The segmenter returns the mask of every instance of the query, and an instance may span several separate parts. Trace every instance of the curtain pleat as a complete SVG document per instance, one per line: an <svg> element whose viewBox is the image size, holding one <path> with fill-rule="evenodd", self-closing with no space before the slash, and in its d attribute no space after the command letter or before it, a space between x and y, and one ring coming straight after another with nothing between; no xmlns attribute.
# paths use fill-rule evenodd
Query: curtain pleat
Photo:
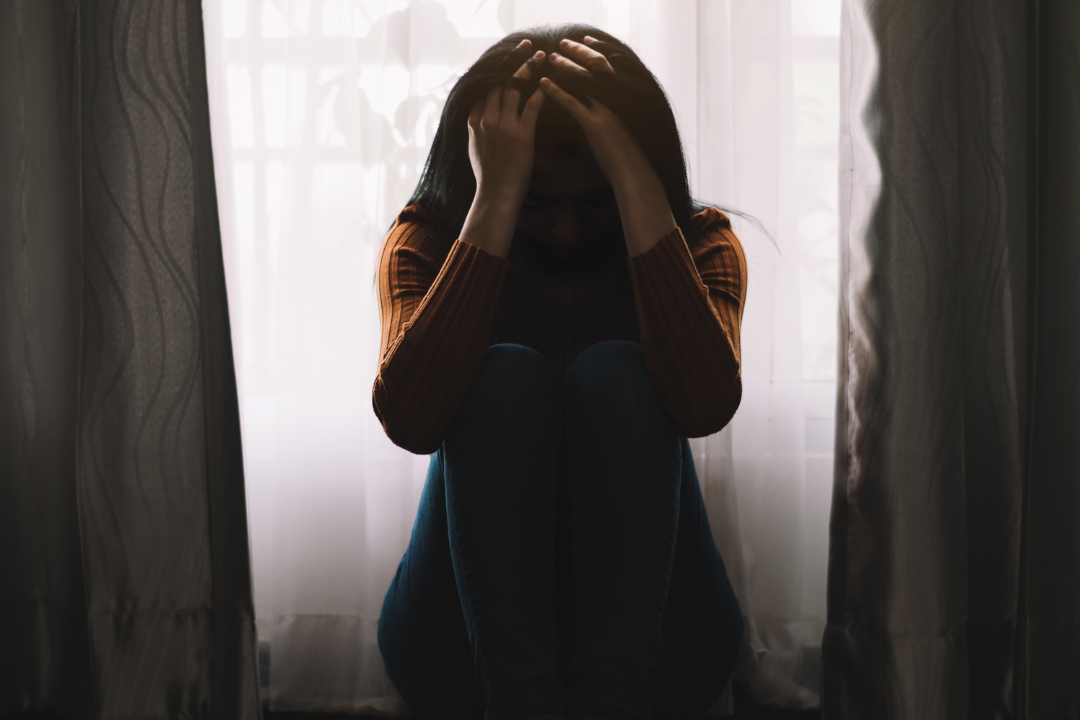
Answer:
<svg viewBox="0 0 1080 720"><path fill-rule="evenodd" d="M3 263L3 441L0 492L0 574L0 711L49 711L64 717L257 717L259 712L240 431L210 146L201 5L193 0L157 2L13 2L0 5L0 88Z"/></svg>
<svg viewBox="0 0 1080 720"><path fill-rule="evenodd" d="M79 49L77 5L58 2L0 3L0 351L0 712L49 708L66 718L94 717L85 574L82 559L76 487L76 440L82 291L79 150Z"/></svg>
<svg viewBox="0 0 1080 720"><path fill-rule="evenodd" d="M1038 81L1035 94L1038 110L1032 151L1037 154L1037 194L1030 200L1038 218L1031 252L1034 256L1032 343L1030 452L1026 512L1028 545L1021 550L1025 554L1027 606L1023 620L1026 624L1025 677L1026 708L1032 718L1080 717L1080 574L1080 279L1080 4L1066 0L1046 0L1036 3Z"/></svg>
<svg viewBox="0 0 1080 720"><path fill-rule="evenodd" d="M841 244L841 320L835 480L831 521L827 627L823 643L823 710L825 718L1073 718L1080 710L1080 575L1080 373L1080 246L1076 229L1080 221L1080 6L1065 2L926 0L898 3L845 0L842 31Z"/></svg>

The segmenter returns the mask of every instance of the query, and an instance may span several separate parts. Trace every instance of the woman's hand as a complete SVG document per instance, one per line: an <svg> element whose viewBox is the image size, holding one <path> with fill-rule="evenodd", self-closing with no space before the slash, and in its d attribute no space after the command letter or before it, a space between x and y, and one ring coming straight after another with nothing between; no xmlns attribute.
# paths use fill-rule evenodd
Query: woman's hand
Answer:
<svg viewBox="0 0 1080 720"><path fill-rule="evenodd" d="M677 227L662 181L637 142L617 115L594 98L590 98L591 107L587 107L548 78L541 78L540 87L576 119L585 133L594 157L611 184L615 193L629 254L632 258L646 252ZM595 49L565 38L560 45L570 58L553 52L547 59L554 66L595 76L615 72L606 57ZM587 35L584 40L597 48L603 45Z"/></svg>
<svg viewBox="0 0 1080 720"><path fill-rule="evenodd" d="M508 257L520 208L531 181L534 159L535 131L539 109L546 96L540 89L535 90L518 116L521 93L511 82L507 88L497 86L491 89L485 99L476 103L468 117L469 155L477 185L472 204L464 222L459 238L463 242L481 247L489 253L504 259ZM514 75L518 82L529 79L536 65L544 61L544 53L538 50ZM529 49L532 43L526 38L517 47Z"/></svg>
<svg viewBox="0 0 1080 720"><path fill-rule="evenodd" d="M541 89L571 114L581 126L590 144L591 150L598 164L613 185L626 176L652 172L652 168L641 148L616 114L594 98L590 98L592 107L586 107L573 96L561 88L549 78L542 78L540 84ZM614 70L605 56L589 45L603 46L591 36L585 36L586 45L564 38L560 45L565 55L553 52L547 59L552 66L590 76L615 75Z"/></svg>
<svg viewBox="0 0 1080 720"><path fill-rule="evenodd" d="M528 190L533 169L536 124L540 108L546 96L539 88L528 99L519 117L520 91L510 82L506 87L496 85L488 92L486 99L475 104L468 118L470 160L477 183L477 195L509 203L516 212ZM538 51L518 69L514 76L519 81L529 81L536 67L545 60L544 51ZM517 47L531 48L531 42L526 38Z"/></svg>

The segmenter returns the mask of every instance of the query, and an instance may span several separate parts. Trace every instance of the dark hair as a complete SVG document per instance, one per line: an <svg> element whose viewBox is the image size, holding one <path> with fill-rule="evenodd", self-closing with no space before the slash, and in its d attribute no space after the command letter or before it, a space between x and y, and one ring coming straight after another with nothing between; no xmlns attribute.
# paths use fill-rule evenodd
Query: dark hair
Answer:
<svg viewBox="0 0 1080 720"><path fill-rule="evenodd" d="M535 51L555 52L564 37L582 43L586 34L602 42L592 47L605 55L615 72L614 76L605 75L588 79L544 63L527 83L521 83L521 110L543 76L551 77L557 84L588 107L590 95L612 110L622 121L642 149L662 181L676 224L687 234L692 216L714 205L728 213L747 217L742 213L691 197L685 157L674 113L658 80L629 46L603 30L583 23L538 26L510 33L487 49L454 85L446 101L422 175L407 205L413 205L435 235L451 239L459 236L477 188L469 157L468 117L474 104L485 97L491 87L504 84ZM541 107L541 115L550 114L564 122L576 123L566 110L549 99ZM532 48L518 49L520 41L529 38Z"/></svg>

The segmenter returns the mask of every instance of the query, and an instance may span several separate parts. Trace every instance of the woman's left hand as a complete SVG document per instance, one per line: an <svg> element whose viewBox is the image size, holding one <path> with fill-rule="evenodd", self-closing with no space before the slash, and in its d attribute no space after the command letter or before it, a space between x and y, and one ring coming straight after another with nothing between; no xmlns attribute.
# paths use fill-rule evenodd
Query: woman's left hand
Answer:
<svg viewBox="0 0 1080 720"><path fill-rule="evenodd" d="M540 85L544 92L570 113L580 124L589 142L591 151L600 167L614 186L638 173L653 173L652 167L638 144L619 117L607 107L594 98L590 98L592 107L586 107L573 96L561 88L549 78L541 78ZM560 45L562 51L567 54L550 53L546 61L557 67L590 76L609 74L614 75L614 70L605 56L595 49L568 39L563 39ZM585 40L589 45L598 43L593 37L586 36Z"/></svg>
<svg viewBox="0 0 1080 720"><path fill-rule="evenodd" d="M591 107L587 107L547 78L542 78L540 85L544 92L569 112L582 127L596 161L613 187L619 209L629 255L634 257L647 252L677 227L661 180L641 148L619 117L609 108L591 97ZM559 67L590 75L615 74L613 69L605 56L597 50L564 38L560 46L570 57L555 53L548 54L547 61ZM586 35L586 43L598 45L596 40Z"/></svg>

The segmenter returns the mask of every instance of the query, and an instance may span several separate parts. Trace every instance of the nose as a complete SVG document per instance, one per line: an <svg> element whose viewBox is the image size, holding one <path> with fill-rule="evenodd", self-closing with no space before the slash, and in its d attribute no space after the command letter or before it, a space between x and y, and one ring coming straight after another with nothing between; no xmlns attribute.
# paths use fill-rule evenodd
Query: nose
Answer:
<svg viewBox="0 0 1080 720"><path fill-rule="evenodd" d="M569 246L577 243L580 233L580 224L577 217L576 209L569 203L561 203L557 206L555 219L552 229L553 238L561 245Z"/></svg>

